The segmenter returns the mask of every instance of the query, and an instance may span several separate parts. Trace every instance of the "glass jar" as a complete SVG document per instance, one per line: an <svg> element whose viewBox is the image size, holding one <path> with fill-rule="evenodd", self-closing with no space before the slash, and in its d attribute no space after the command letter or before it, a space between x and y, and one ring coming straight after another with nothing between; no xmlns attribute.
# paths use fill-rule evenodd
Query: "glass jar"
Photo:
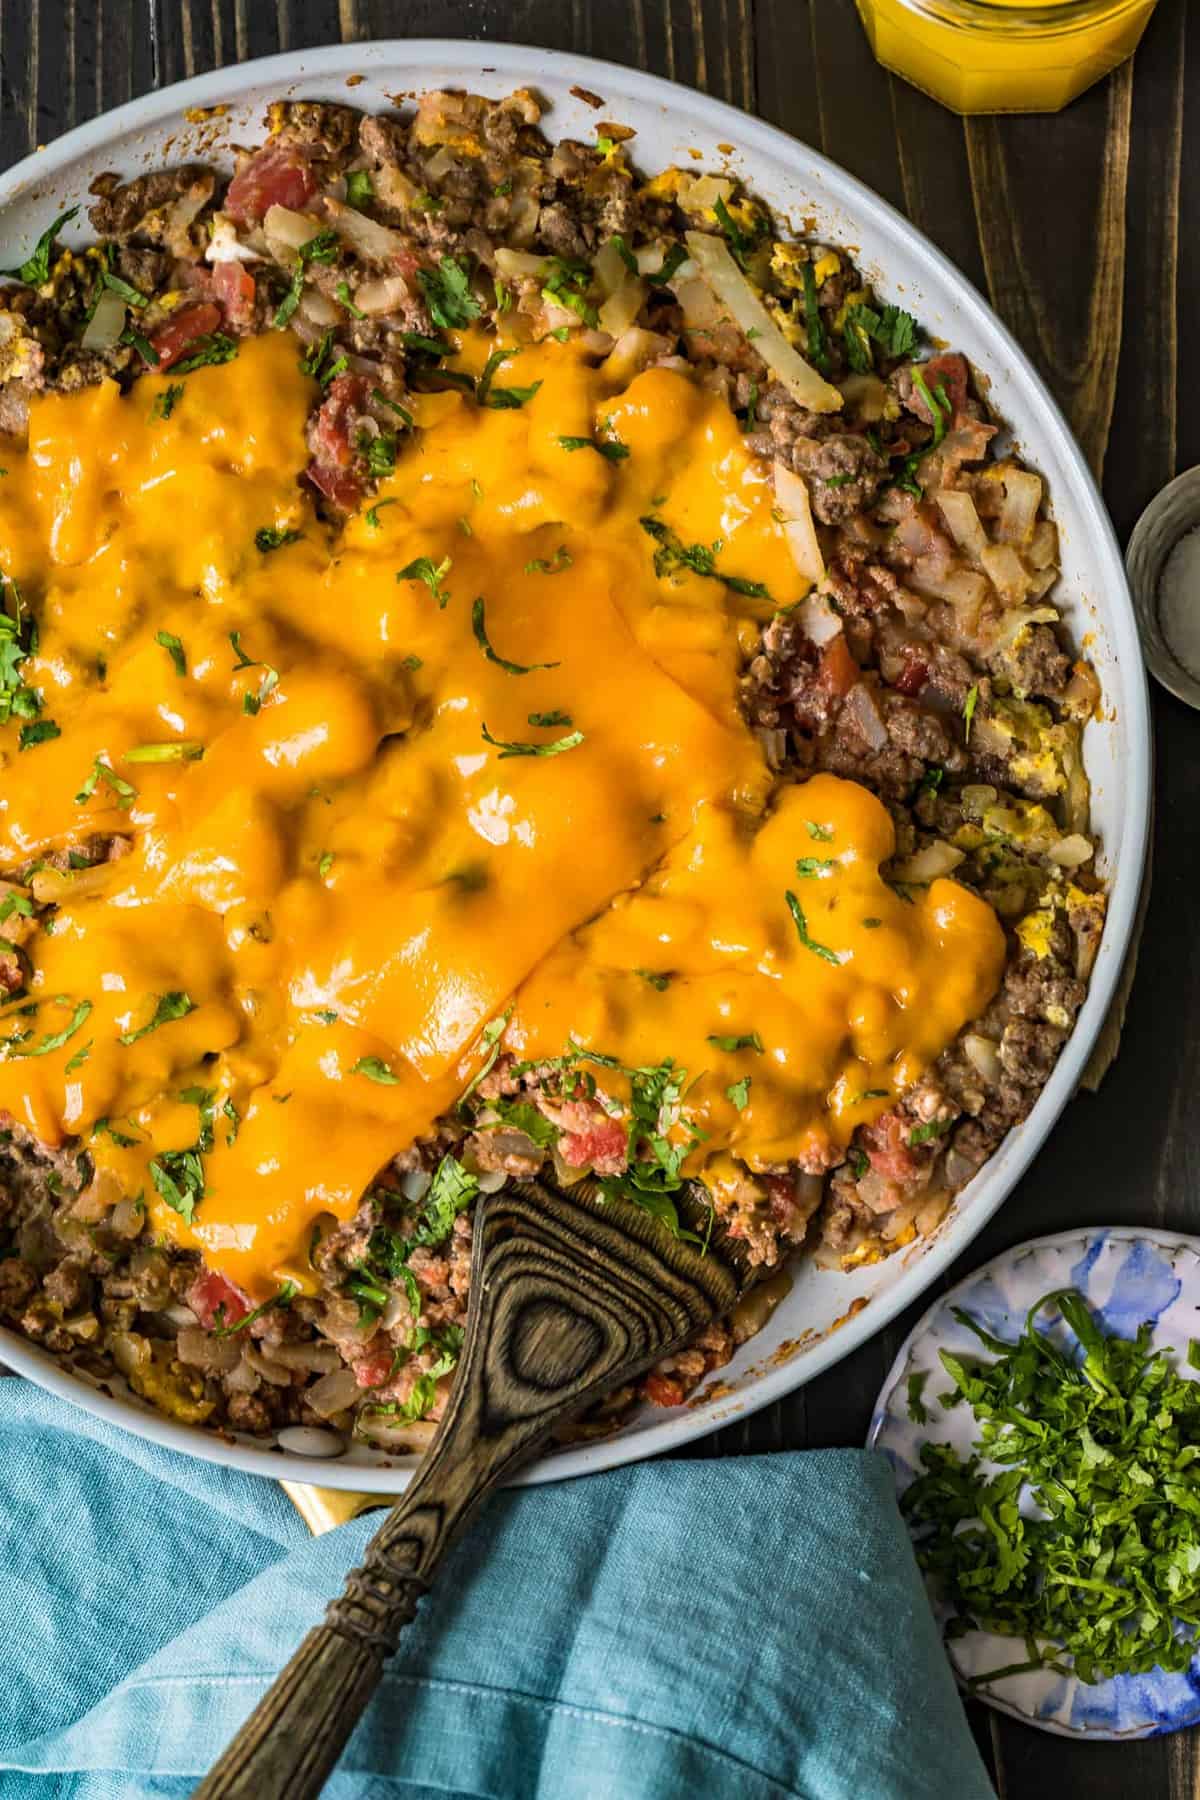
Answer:
<svg viewBox="0 0 1200 1800"><path fill-rule="evenodd" d="M960 114L1057 111L1133 54L1156 0L857 0L860 15L878 62Z"/></svg>

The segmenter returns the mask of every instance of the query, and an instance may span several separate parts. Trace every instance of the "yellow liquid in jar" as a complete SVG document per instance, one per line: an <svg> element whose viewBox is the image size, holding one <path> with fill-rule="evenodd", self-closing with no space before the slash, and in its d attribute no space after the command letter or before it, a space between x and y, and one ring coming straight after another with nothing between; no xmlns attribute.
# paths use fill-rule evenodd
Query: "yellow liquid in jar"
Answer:
<svg viewBox="0 0 1200 1800"><path fill-rule="evenodd" d="M1075 0L988 0L985 5L966 0L857 0L860 15L877 61L960 114L1057 111L1128 58L1136 48L1156 0ZM1029 17L1034 12L1046 14L1045 23Z"/></svg>

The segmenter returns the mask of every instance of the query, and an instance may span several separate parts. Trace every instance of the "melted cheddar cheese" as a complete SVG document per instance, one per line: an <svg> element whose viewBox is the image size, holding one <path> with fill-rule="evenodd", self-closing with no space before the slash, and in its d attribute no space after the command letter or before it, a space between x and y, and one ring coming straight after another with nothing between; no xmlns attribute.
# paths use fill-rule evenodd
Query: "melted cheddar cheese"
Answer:
<svg viewBox="0 0 1200 1800"><path fill-rule="evenodd" d="M862 788L824 775L775 794L757 742L736 709L736 676L761 619L804 593L775 515L769 471L746 452L730 411L679 371L594 368L574 344L522 349L494 379L537 389L521 406L479 407L452 392L414 398L419 428L371 505L336 534L317 520L302 488L306 418L318 394L286 333L245 342L234 365L191 373L168 408L169 377L145 377L125 396L111 382L34 404L28 450L7 452L0 490L0 566L33 603L41 639L20 670L59 732L22 751L10 726L0 787L0 866L11 874L112 833L128 841L126 854L58 878L58 905L27 939L28 985L0 1019L0 1105L48 1145L78 1134L100 1169L146 1200L154 1226L262 1299L285 1278L311 1285L306 1252L318 1218L351 1216L378 1169L449 1108L484 1061L489 1023L508 1013L505 1043L523 1058L561 1054L570 1039L636 1067L672 1058L692 1079L690 1168L701 1174L731 1151L753 1168L846 1140L925 1067L996 987L1003 937L990 908L948 881L906 906L879 878L893 841L886 811ZM183 1205L162 1172L188 1151L198 1156L204 1194ZM479 373L491 344L468 337L457 366ZM763 1053L721 1050L714 1038L757 1032ZM664 542L709 548L689 566L659 555Z"/></svg>

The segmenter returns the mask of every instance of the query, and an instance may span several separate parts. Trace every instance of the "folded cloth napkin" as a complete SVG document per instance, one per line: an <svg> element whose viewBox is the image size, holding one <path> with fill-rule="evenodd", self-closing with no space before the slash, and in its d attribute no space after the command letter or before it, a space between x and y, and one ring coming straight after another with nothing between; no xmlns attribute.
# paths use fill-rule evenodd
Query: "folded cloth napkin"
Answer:
<svg viewBox="0 0 1200 1800"><path fill-rule="evenodd" d="M992 1800L880 1456L835 1451L657 1463L495 1497L448 1559L326 1790L329 1800L616 1800L704 1795L705 1800L946 1800ZM15 1379L0 1381L0 1792L6 1800L171 1800L189 1793L342 1583L379 1521L368 1516L314 1539L274 1484L156 1448Z"/></svg>

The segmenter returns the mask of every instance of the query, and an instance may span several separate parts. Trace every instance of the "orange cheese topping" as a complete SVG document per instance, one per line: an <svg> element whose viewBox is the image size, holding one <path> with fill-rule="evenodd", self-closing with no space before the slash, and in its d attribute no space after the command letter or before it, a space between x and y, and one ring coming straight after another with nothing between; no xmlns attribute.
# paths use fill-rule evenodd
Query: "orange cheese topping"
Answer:
<svg viewBox="0 0 1200 1800"><path fill-rule="evenodd" d="M761 617L802 597L763 466L747 454L728 409L677 371L595 369L571 343L521 350L495 379L540 388L522 407L480 409L453 392L415 399L420 429L370 507L333 535L304 497L304 423L316 392L286 334L243 344L235 365L192 373L164 419L165 378L145 378L124 398L111 382L34 405L28 452L7 451L0 489L0 569L20 583L40 622L40 645L20 669L60 733L22 752L9 726L0 786L0 868L9 872L113 832L131 847L101 869L48 876L60 905L28 940L29 988L0 1018L0 1105L49 1144L78 1133L101 1168L144 1197L156 1227L262 1298L287 1277L304 1283L313 1221L351 1215L376 1171L449 1108L484 1059L483 1028L512 1007L506 1040L521 1055L561 1055L569 1037L635 1066L671 1057L698 1079L687 1108L705 1137L690 1167L732 1150L753 1168L848 1136L923 1069L997 985L1004 940L991 910L949 881L907 907L879 879L892 828L877 800L829 776L775 795L758 746L736 711L736 673ZM712 550L712 567L769 590L747 598L698 569L656 569L646 517ZM189 1149L200 1157L204 1197L180 1213L162 1176ZM753 1031L764 1053L722 1051L710 1038ZM824 956L805 946L784 895L791 890ZM616 460L562 439L619 441L629 454ZM490 344L464 341L459 366L479 371ZM299 535L275 550L255 545L263 527ZM830 865L798 875L798 857Z"/></svg>

